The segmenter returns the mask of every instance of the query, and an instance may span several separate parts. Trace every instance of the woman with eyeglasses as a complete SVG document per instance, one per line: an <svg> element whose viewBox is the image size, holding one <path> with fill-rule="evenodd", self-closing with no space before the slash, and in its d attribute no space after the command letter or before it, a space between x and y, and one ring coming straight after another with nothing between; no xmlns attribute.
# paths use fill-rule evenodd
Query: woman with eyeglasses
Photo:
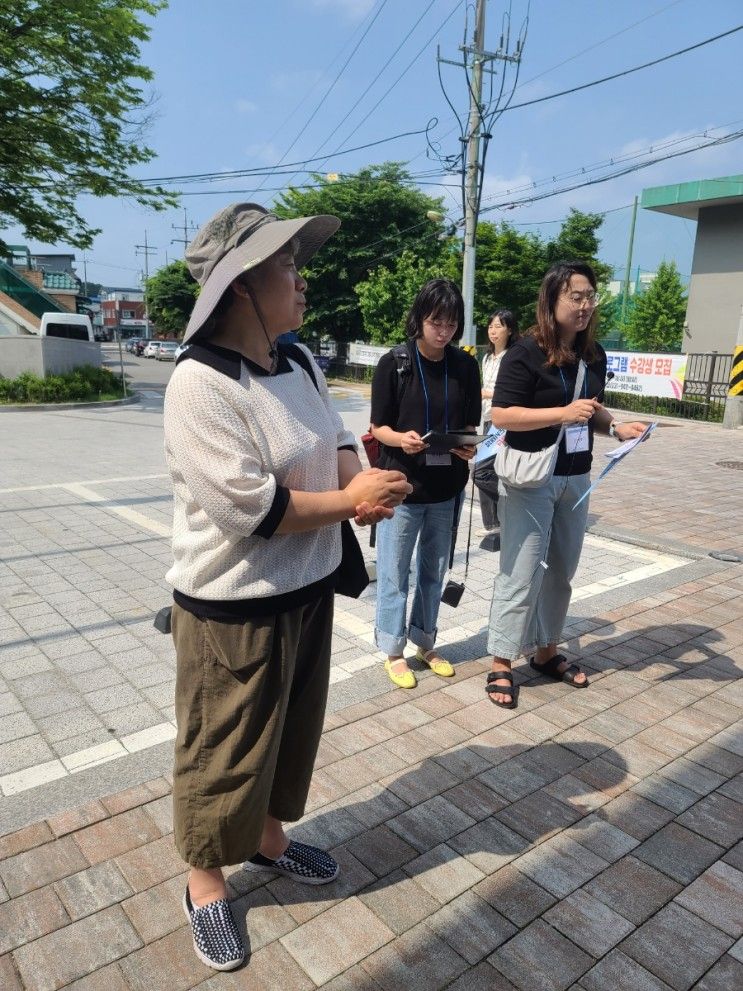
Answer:
<svg viewBox="0 0 743 991"><path fill-rule="evenodd" d="M556 443L561 426L566 425L553 475L538 488L522 488L500 483L498 509L501 525L500 570L495 582L489 624L488 651L493 654L492 670L487 679L486 690L492 703L509 709L516 706L511 664L524 654L536 672L582 689L589 684L584 672L557 650L571 598L571 582L579 562L587 520L588 498L576 504L589 488L594 430L598 430L625 441L640 435L646 426L640 422L618 423L600 403L606 383L606 353L595 339L597 283L592 267L580 262L558 262L547 271L539 292L535 326L506 352L499 371L497 392L493 399L492 423L507 430L506 445L518 451L538 451ZM582 385L574 398L581 362L585 363Z"/></svg>
<svg viewBox="0 0 743 991"><path fill-rule="evenodd" d="M418 684L403 655L408 639L417 647L416 660L443 678L454 676L454 667L435 650L438 614L449 555L452 530L469 475L468 462L475 453L474 447L459 447L443 452L431 450L422 438L428 431L476 431L480 416L480 371L476 359L452 344L463 336L464 306L459 288L450 280L434 279L424 285L413 303L406 322L407 348L401 357L391 351L380 359L372 382L371 431L382 447L379 467L402 471L414 489L392 518L378 524L377 553L377 602L375 636L377 646L386 656L385 669L394 685L411 690ZM411 560L417 543L416 586L409 617L407 607Z"/></svg>

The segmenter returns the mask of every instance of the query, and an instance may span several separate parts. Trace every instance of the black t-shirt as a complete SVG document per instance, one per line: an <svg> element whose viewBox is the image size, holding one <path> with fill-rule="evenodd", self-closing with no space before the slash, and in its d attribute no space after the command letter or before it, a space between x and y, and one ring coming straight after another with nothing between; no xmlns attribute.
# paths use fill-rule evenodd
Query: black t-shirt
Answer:
<svg viewBox="0 0 743 991"><path fill-rule="evenodd" d="M547 357L532 336L526 336L514 343L505 353L498 374L493 406L503 408L518 406L536 409L569 405L572 401L578 370L578 361L558 367L547 364ZM559 426L526 431L507 431L505 442L514 449L524 451L538 451L555 443L559 432ZM563 437L554 474L560 476L586 474L591 468L594 429L593 422L589 421L589 450L568 455ZM603 347L596 343L596 359L588 365L580 398L602 398L606 380L607 360Z"/></svg>
<svg viewBox="0 0 743 991"><path fill-rule="evenodd" d="M474 358L459 348L449 345L442 360L432 361L419 354L414 342L409 347L409 373L403 377L401 397L398 384L398 362L391 351L379 360L372 383L371 422L376 426L387 426L399 432L414 430L423 435L429 430L461 430L468 426L477 428L481 415L481 392L479 366ZM426 452L416 455L406 455L401 448L381 445L380 467L402 471L414 489L405 501L411 503L429 503L442 502L452 498L466 486L469 473L468 463L452 454L450 466L426 466ZM445 412L445 395L448 396L448 417ZM420 376L421 369L424 377L425 391ZM426 391L428 395L428 413L427 417Z"/></svg>

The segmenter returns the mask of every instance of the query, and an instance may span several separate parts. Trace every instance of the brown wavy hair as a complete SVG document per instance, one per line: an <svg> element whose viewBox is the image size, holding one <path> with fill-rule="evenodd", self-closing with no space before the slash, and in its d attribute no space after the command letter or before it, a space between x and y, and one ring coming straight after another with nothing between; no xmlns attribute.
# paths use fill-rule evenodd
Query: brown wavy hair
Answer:
<svg viewBox="0 0 743 991"><path fill-rule="evenodd" d="M559 295L569 286L571 277L575 274L581 275L588 279L595 292L597 288L596 276L590 265L579 261L561 261L552 265L545 275L541 284L537 304L535 325L529 331L539 346L547 355L547 361L549 365L559 366L575 362L581 356L588 364L596 358L595 335L597 312L595 308L585 331L578 332L572 346L560 340L554 314Z"/></svg>

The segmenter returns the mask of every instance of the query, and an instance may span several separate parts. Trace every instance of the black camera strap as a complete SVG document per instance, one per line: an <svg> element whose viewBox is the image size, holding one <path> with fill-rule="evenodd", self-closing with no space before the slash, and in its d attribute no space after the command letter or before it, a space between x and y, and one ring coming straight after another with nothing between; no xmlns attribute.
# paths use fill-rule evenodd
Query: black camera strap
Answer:
<svg viewBox="0 0 743 991"><path fill-rule="evenodd" d="M456 494L454 508L449 561L449 571L452 571L458 532L459 512L462 501L462 492ZM466 582L469 566L472 529L473 506L475 485L474 484L474 476L472 476L471 484L470 511L466 552L464 580Z"/></svg>

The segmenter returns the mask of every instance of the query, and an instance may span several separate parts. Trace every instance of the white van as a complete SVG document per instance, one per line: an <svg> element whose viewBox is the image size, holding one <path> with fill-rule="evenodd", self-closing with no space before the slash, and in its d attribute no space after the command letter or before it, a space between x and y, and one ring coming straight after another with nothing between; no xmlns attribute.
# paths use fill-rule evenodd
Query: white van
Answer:
<svg viewBox="0 0 743 991"><path fill-rule="evenodd" d="M82 341L94 342L94 337L91 322L88 315L63 312L46 312L41 316L40 336L54 337Z"/></svg>

